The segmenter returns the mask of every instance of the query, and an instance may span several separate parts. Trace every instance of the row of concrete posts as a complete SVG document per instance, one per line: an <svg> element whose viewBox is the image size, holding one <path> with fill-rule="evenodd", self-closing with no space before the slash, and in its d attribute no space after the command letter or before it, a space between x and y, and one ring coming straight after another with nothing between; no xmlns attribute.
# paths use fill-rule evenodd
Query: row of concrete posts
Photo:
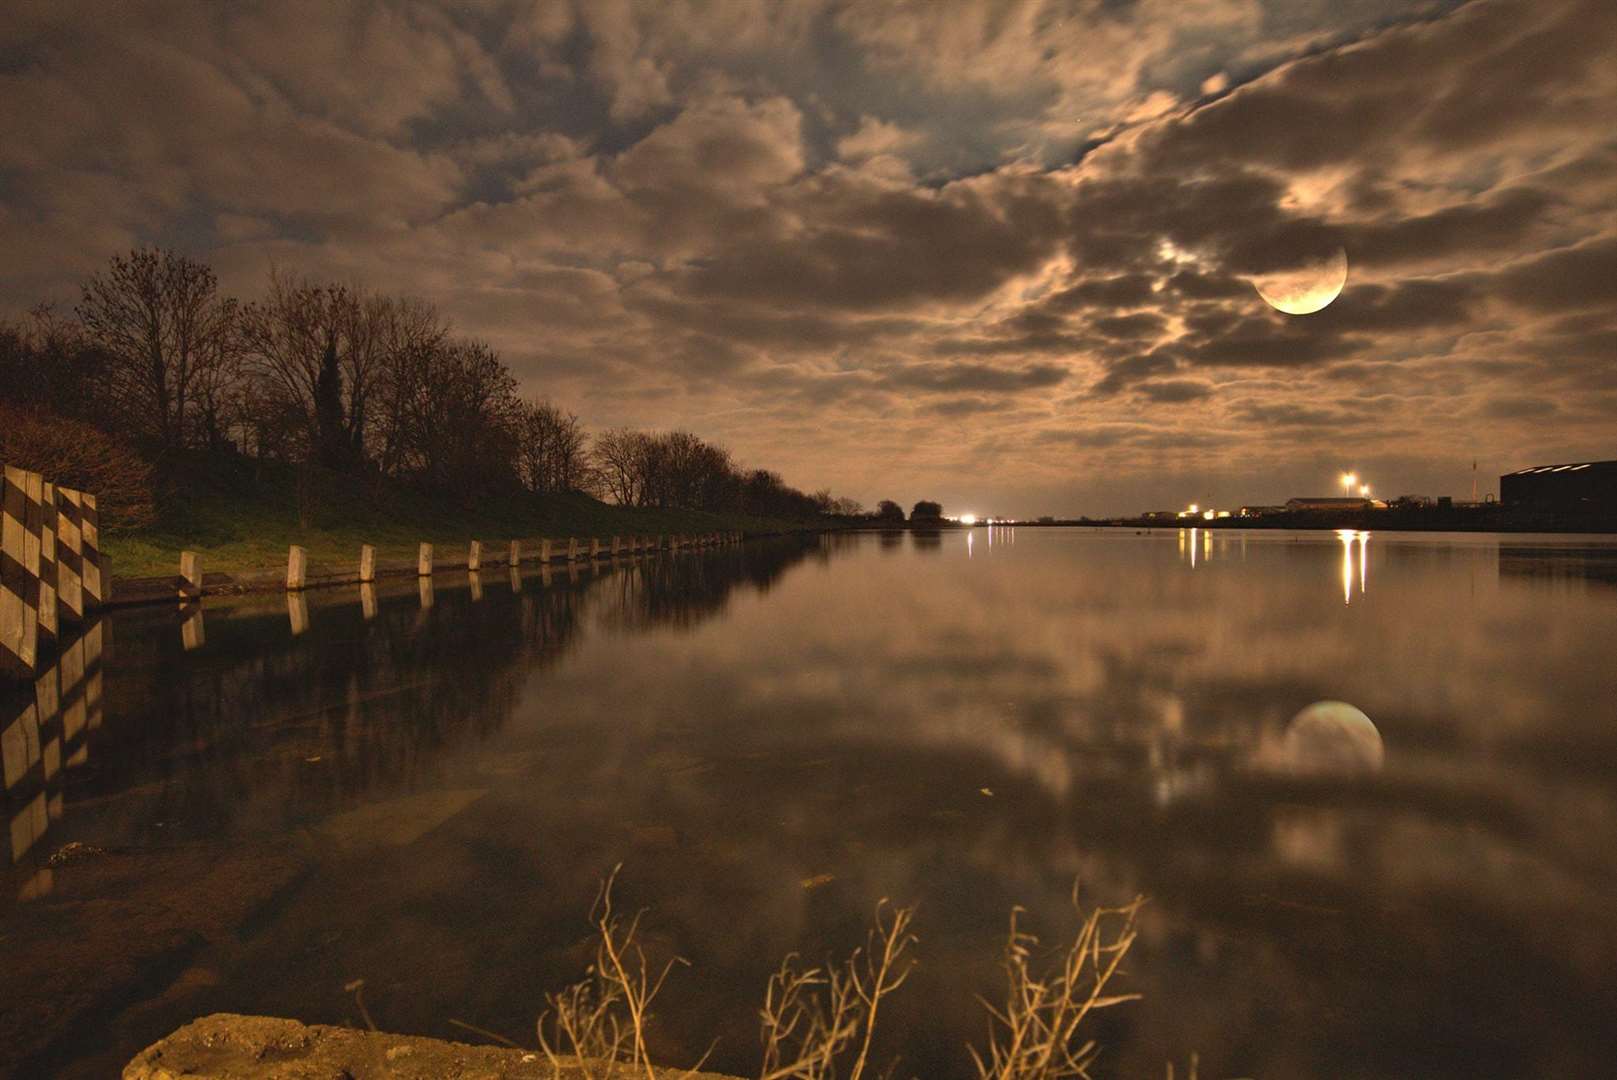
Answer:
<svg viewBox="0 0 1617 1080"><path fill-rule="evenodd" d="M569 538L562 540L539 538L529 557L521 540L510 540L503 558L488 555L482 541L471 540L463 566L458 559L446 565L436 562L433 543L420 543L416 565L416 576L429 577L437 570L462 569L475 573L487 566L519 567L525 562L547 565L553 562L589 561L668 550L675 551L740 543L745 538L739 530L698 534L668 534L653 536L612 536L610 540ZM198 598L204 592L201 562L197 552L181 553L179 592L182 599ZM307 552L302 546L290 546L285 583L287 591L301 591L311 585ZM375 582L378 572L375 547L362 544L359 554L357 575L345 573L323 579L328 584L354 582L365 584Z"/></svg>
<svg viewBox="0 0 1617 1080"><path fill-rule="evenodd" d="M107 576L100 548L98 508L95 495L57 485L32 472L6 465L0 485L0 678L32 679L64 633L64 623L84 623L107 599Z"/></svg>

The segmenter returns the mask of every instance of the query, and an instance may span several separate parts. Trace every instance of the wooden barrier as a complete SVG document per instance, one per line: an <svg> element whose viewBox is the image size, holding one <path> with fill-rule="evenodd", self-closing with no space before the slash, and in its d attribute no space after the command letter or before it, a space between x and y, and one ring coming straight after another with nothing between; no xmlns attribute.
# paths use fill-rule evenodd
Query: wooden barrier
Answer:
<svg viewBox="0 0 1617 1080"><path fill-rule="evenodd" d="M38 661L39 547L37 534L30 535L28 522L40 520L38 510L31 511L28 495L32 474L7 465L0 480L0 563L0 672L16 677L28 677L34 674Z"/></svg>
<svg viewBox="0 0 1617 1080"><path fill-rule="evenodd" d="M57 575L56 544L55 540L57 519L55 484L42 481L40 502L42 514L40 553L40 593L38 611L39 633L42 643L53 645L60 639L59 615L56 589Z"/></svg>
<svg viewBox="0 0 1617 1080"><path fill-rule="evenodd" d="M293 544L289 551L286 585L287 591L301 591L306 587L307 577L307 554L304 548Z"/></svg>
<svg viewBox="0 0 1617 1080"><path fill-rule="evenodd" d="M86 609L98 608L111 597L104 572L104 558L100 550L98 505L96 495L76 492L79 501L81 514L82 578Z"/></svg>
<svg viewBox="0 0 1617 1080"><path fill-rule="evenodd" d="M78 502L69 496L73 493L68 489L58 487L55 492L57 521L56 535L57 553L57 598L60 618L82 622L87 615L82 578L82 537Z"/></svg>

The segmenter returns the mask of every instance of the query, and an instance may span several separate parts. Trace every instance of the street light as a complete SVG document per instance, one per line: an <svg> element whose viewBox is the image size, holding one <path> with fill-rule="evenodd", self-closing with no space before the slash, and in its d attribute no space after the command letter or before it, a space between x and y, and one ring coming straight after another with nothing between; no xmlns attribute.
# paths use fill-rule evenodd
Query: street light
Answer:
<svg viewBox="0 0 1617 1080"><path fill-rule="evenodd" d="M1345 496L1351 496L1353 487L1359 481L1355 472L1347 472L1342 474L1341 479L1341 483L1343 487Z"/></svg>

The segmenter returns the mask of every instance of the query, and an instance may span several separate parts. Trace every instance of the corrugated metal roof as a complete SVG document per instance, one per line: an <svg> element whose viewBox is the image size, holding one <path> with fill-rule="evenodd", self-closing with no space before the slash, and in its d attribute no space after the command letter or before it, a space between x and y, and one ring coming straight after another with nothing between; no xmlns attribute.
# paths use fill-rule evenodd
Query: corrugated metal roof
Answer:
<svg viewBox="0 0 1617 1080"><path fill-rule="evenodd" d="M1554 472L1579 471L1593 467L1612 467L1617 468L1617 460L1605 460L1607 461L1586 462L1526 467L1503 475L1516 476Z"/></svg>

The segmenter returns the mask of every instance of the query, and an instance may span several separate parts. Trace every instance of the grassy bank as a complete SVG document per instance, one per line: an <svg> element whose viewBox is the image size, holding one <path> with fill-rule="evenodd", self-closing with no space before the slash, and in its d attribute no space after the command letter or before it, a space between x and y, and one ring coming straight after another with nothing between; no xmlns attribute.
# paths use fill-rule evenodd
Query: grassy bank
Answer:
<svg viewBox="0 0 1617 1080"><path fill-rule="evenodd" d="M181 550L197 551L207 572L265 571L284 568L289 545L305 546L314 567L356 563L360 544L375 544L380 561L414 561L418 543L432 542L448 554L475 538L500 548L509 539L553 538L720 531L777 532L805 527L803 523L740 515L618 507L578 493L474 500L434 496L394 482L236 460L184 463L163 468L157 523L137 531L106 534L103 544L116 580L176 574Z"/></svg>

